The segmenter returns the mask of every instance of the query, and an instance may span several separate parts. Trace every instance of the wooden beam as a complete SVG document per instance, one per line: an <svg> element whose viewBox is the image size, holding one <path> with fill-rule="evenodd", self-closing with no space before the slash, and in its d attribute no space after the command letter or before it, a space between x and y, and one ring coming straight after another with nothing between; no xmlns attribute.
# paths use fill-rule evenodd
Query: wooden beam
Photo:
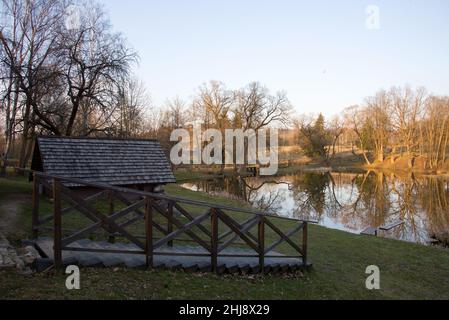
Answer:
<svg viewBox="0 0 449 320"><path fill-rule="evenodd" d="M265 266L265 218L262 216L259 217L258 232L259 253L259 264L260 272L264 274Z"/></svg>
<svg viewBox="0 0 449 320"><path fill-rule="evenodd" d="M88 186L94 188L106 190L112 190L118 193L125 193L133 195L142 197L149 196L156 200L162 200L171 201L184 204L205 207L210 208L211 204L203 201L192 200L176 197L170 196L148 192L140 191L123 187L117 187L101 183L87 182L83 180L71 178L67 178L51 175L44 174L40 172L25 170L27 172L34 172L38 175L43 178L51 179L56 178L62 181L77 184L84 186ZM214 207L221 210L230 211L255 215L263 215L270 218L288 221L293 221L302 222L303 220L299 219L283 217L271 214L264 212L259 212L252 210L245 209L222 205L214 205Z"/></svg>
<svg viewBox="0 0 449 320"><path fill-rule="evenodd" d="M104 226L104 221L99 221L92 225L87 227L68 237L62 240L62 246L67 246L75 241L80 240L90 235L100 228L104 228L111 236L110 230ZM145 206L144 200L137 203L114 214L108 217L108 221L114 221L125 216L131 212L137 207ZM115 234L111 234L113 235L115 236Z"/></svg>
<svg viewBox="0 0 449 320"><path fill-rule="evenodd" d="M210 212L211 218L211 272L218 272L218 231L219 214L218 211L214 208L212 208Z"/></svg>
<svg viewBox="0 0 449 320"><path fill-rule="evenodd" d="M112 190L108 191L108 202L109 216L111 217L114 213L114 191L110 191ZM115 238L113 234L111 232L109 235L108 242L111 243L115 243Z"/></svg>
<svg viewBox="0 0 449 320"><path fill-rule="evenodd" d="M180 221L173 217L169 217L167 213L154 201L153 202L153 208L166 218L169 220L171 220L174 225L179 229L183 228L184 224L180 222ZM185 233L198 243L200 245L208 251L211 252L211 248L210 247L204 240L199 237L193 232L189 230L188 229Z"/></svg>
<svg viewBox="0 0 449 320"><path fill-rule="evenodd" d="M253 217L249 219L241 224L240 224L236 222L236 226L237 226L241 229L245 228L245 226L249 223L250 223L256 219L257 219L257 217L255 218ZM235 233L231 230L230 230L224 234L220 235L219 240L220 241L233 234ZM258 242L258 239L251 233L247 233L247 234L254 242Z"/></svg>
<svg viewBox="0 0 449 320"><path fill-rule="evenodd" d="M251 229L256 225L259 223L260 219L259 217L255 217L250 220L240 229L241 233L246 234L248 234ZM219 247L218 251L219 253L221 252L238 239L240 238L239 235L235 235L235 236L227 241Z"/></svg>
<svg viewBox="0 0 449 320"><path fill-rule="evenodd" d="M174 208L175 208L183 215L191 221L195 220L194 219L194 217L177 203L174 203ZM198 228L204 232L208 237L211 237L211 232L206 228L202 225L198 225Z"/></svg>
<svg viewBox="0 0 449 320"><path fill-rule="evenodd" d="M275 248L281 244L281 243L286 242L291 246L301 255L303 255L302 249L289 238L299 231L304 227L306 223L304 222L297 227L286 235L278 228L268 219L265 220L266 225L267 225L281 237L281 239L274 244L269 248L267 249L265 253L267 253Z"/></svg>
<svg viewBox="0 0 449 320"><path fill-rule="evenodd" d="M193 228L207 219L210 215L209 211L208 213L205 214L188 223L181 228L180 227L177 231L173 232L166 237L162 239L161 239L154 244L154 249L157 249L166 244L171 242L172 241L177 237L182 234L186 233L189 230Z"/></svg>
<svg viewBox="0 0 449 320"><path fill-rule="evenodd" d="M55 178L53 181L53 193L54 207L53 211L54 215L54 245L53 249L54 251L54 262L55 268L62 268L62 227L61 204L61 182Z"/></svg>
<svg viewBox="0 0 449 320"><path fill-rule="evenodd" d="M131 225L140 220L144 220L145 214L144 212L138 209L134 211L137 215L137 216L120 225L123 229ZM132 205L132 202L130 201L120 194L116 192L115 197L123 203L128 206ZM163 234L166 235L168 234L167 230L166 230L154 221L153 222L153 227L154 227Z"/></svg>
<svg viewBox="0 0 449 320"><path fill-rule="evenodd" d="M87 202L88 203L89 203L98 199L107 194L107 191L102 191L98 193L88 197L83 200ZM73 205L70 207L62 209L61 213L63 217L66 215L71 213L71 212L79 210L79 206L75 205ZM42 219L41 218L40 225L42 225L51 222L53 219L53 215L51 215L46 218Z"/></svg>
<svg viewBox="0 0 449 320"><path fill-rule="evenodd" d="M167 232L168 234L172 234L173 232L173 224L171 220L172 219L168 219L167 224ZM172 218L174 217L173 208L173 202L169 202L168 205L168 214L170 218ZM169 247L173 247L173 240L172 240L167 243Z"/></svg>
<svg viewBox="0 0 449 320"><path fill-rule="evenodd" d="M143 249L145 248L145 245L135 237L123 228L118 225L113 221L114 219L107 216L103 214L88 204L80 197L66 187L61 186L62 194L71 200L80 205L80 211L88 217L92 217L98 220L94 222L102 221L102 226L107 232L111 233L115 231L121 234L122 236L138 246ZM116 214L117 215L123 214L123 212ZM127 209L123 210L127 212Z"/></svg>
<svg viewBox="0 0 449 320"><path fill-rule="evenodd" d="M225 213L220 210L216 209L219 219L222 221L230 228L247 244L253 249L257 252L259 253L259 249L258 244L255 244L242 232L239 229L235 224L237 223L232 219Z"/></svg>
<svg viewBox="0 0 449 320"><path fill-rule="evenodd" d="M146 197L145 202L145 219L146 241L145 246L146 260L146 264L148 268L153 268L154 266L154 258L153 235L153 201L150 197Z"/></svg>

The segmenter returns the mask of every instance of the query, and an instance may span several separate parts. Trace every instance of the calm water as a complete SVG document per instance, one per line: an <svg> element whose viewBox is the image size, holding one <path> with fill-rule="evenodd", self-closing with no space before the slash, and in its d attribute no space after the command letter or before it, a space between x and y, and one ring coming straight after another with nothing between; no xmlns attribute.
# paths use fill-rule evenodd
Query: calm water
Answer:
<svg viewBox="0 0 449 320"><path fill-rule="evenodd" d="M300 173L281 177L259 178L237 178L218 179L182 184L185 188L196 191L202 191L215 195L220 195L243 200L260 209L284 216L316 221L323 226L359 234L369 227L377 228L400 222L404 223L388 232L382 231L379 236L424 244L436 243L436 239L442 240L449 231L449 179L433 177L417 177L413 175L401 175L369 172L365 173Z"/></svg>

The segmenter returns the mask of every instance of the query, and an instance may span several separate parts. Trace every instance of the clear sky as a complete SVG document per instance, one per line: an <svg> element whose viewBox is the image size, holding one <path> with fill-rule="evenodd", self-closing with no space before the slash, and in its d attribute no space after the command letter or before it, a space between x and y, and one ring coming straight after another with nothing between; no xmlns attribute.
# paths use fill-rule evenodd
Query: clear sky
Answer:
<svg viewBox="0 0 449 320"><path fill-rule="evenodd" d="M449 0L402 0L370 1L354 0L350 1L248 0L101 0L109 13L115 30L122 32L140 56L141 60L136 73L146 84L154 102L159 105L167 99L177 95L188 100L200 85L211 80L224 81L230 89L241 87L252 81L259 81L273 91L285 90L298 113L322 112L328 115L336 114L346 107L363 102L363 98L373 94L379 89L397 85L426 86L430 92L437 94L449 94ZM366 10L368 5L376 5L380 10L380 30L369 30L366 26L367 15Z"/></svg>

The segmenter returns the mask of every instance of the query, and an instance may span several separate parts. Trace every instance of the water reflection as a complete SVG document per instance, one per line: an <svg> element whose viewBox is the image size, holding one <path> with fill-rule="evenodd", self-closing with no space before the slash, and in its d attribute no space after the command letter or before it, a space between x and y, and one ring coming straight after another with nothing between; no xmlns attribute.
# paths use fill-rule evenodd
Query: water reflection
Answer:
<svg viewBox="0 0 449 320"><path fill-rule="evenodd" d="M389 231L380 231L379 236L387 237L424 244L447 242L447 236L449 229L449 179L434 177L418 177L412 174L401 175L396 173L370 172L364 173L300 173L287 176L271 178L245 178L237 177L187 183L182 186L192 190L203 191L216 195L222 195L243 200L261 210L286 216L317 221L323 226L355 233L360 233L368 227L378 228L400 222L404 223Z"/></svg>

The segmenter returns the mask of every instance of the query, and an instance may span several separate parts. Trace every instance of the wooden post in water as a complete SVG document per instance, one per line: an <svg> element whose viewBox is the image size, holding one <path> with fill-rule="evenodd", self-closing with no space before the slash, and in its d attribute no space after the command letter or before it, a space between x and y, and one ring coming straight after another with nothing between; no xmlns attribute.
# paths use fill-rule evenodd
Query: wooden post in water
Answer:
<svg viewBox="0 0 449 320"><path fill-rule="evenodd" d="M38 175L34 174L33 175L33 184L32 205L32 233L33 239L37 239L39 236L39 224L40 224L39 220L40 200L39 179Z"/></svg>
<svg viewBox="0 0 449 320"><path fill-rule="evenodd" d="M264 273L265 265L265 217L261 215L259 216L260 220L258 226L258 234L259 254L259 263L260 273Z"/></svg>
<svg viewBox="0 0 449 320"><path fill-rule="evenodd" d="M61 203L61 181L57 179L53 179L53 186L54 216L54 262L55 268L62 268L62 226Z"/></svg>
<svg viewBox="0 0 449 320"><path fill-rule="evenodd" d="M304 267L307 267L307 263L308 255L307 257L308 243L308 222L305 221L304 223L303 232L302 247L303 253L303 263Z"/></svg>
<svg viewBox="0 0 449 320"><path fill-rule="evenodd" d="M216 209L212 208L211 211L211 271L214 272L218 272L218 213Z"/></svg>
<svg viewBox="0 0 449 320"><path fill-rule="evenodd" d="M168 205L168 215L171 219L172 218L174 217L173 210L173 206L174 208L173 202L169 202ZM169 236L172 232L173 234L173 224L171 220L169 218L167 225L167 232ZM168 242L168 246L172 248L174 243L172 239L171 241Z"/></svg>
<svg viewBox="0 0 449 320"><path fill-rule="evenodd" d="M153 240L153 207L152 198L148 197L144 198L146 199L145 204L145 219L146 241L146 247L145 245L146 251L146 264L148 268L153 268L154 266Z"/></svg>

